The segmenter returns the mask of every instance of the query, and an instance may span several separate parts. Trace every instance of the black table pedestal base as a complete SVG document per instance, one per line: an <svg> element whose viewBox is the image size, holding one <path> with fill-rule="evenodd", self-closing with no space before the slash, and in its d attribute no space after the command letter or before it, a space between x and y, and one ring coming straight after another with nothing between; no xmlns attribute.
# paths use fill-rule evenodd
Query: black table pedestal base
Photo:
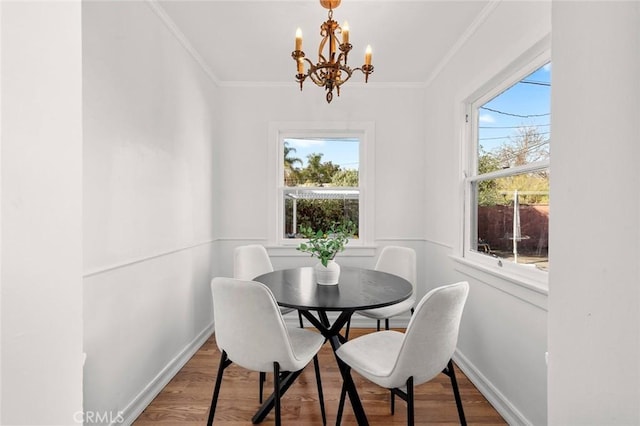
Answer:
<svg viewBox="0 0 640 426"><path fill-rule="evenodd" d="M358 425L363 426L368 426L368 421L362 405L350 372L351 368L346 364L337 356L336 351L347 340L339 333L349 320L355 311L343 310L332 326L325 311L319 309L318 314L319 320L309 311L300 311L321 333L330 343L343 380L343 388L349 396L349 397ZM342 406L340 406L340 412L337 417L336 421L336 425L340 424L342 413Z"/></svg>
<svg viewBox="0 0 640 426"><path fill-rule="evenodd" d="M252 423L255 424L262 422L269 412L274 408L276 395L272 393L265 401L260 408L257 413L253 416ZM284 394L295 381L302 372L301 370L294 372L287 372L285 376L280 380L280 385L279 389L280 397Z"/></svg>

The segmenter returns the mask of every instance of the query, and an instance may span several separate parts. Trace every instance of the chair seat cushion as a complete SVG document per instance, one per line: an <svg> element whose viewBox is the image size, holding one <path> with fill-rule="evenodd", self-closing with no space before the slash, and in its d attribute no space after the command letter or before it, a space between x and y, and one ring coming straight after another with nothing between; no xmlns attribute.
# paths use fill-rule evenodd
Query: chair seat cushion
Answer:
<svg viewBox="0 0 640 426"><path fill-rule="evenodd" d="M374 319L379 320L389 318L403 313L409 311L413 308L415 300L410 297L410 298L398 303L380 308L370 309L369 310L357 311L358 314Z"/></svg>
<svg viewBox="0 0 640 426"><path fill-rule="evenodd" d="M404 339L405 334L395 331L381 331L361 336L344 344L335 352L339 357L361 375L380 386L388 388L397 387L403 385L403 383L391 383L389 379L398 358L398 355Z"/></svg>
<svg viewBox="0 0 640 426"><path fill-rule="evenodd" d="M320 333L300 328L292 328L287 328L295 360L291 360L292 364L281 363L281 369L287 371L296 371L304 368L317 353L323 345L326 339Z"/></svg>

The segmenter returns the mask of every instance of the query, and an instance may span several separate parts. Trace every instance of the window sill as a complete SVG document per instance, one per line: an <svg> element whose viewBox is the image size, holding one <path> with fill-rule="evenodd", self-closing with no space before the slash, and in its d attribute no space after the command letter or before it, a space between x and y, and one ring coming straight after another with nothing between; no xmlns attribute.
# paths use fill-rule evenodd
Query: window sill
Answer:
<svg viewBox="0 0 640 426"><path fill-rule="evenodd" d="M454 267L456 271L480 281L485 284L495 288L540 308L547 311L548 285L549 284L510 272L496 266L491 266L476 262L463 257L452 255L451 258L456 264Z"/></svg>

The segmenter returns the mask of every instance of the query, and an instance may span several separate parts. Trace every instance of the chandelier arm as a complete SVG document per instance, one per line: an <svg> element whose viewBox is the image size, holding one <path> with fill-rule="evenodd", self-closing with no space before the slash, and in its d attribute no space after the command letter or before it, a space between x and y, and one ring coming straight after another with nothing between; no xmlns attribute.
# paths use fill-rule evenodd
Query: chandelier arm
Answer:
<svg viewBox="0 0 640 426"><path fill-rule="evenodd" d="M311 67L315 66L311 60L305 57L304 60L305 62L309 64L309 67Z"/></svg>
<svg viewBox="0 0 640 426"><path fill-rule="evenodd" d="M369 74L373 73L374 67L375 66L369 65L363 65L362 67L354 68L353 67L352 71L360 71L364 74Z"/></svg>
<svg viewBox="0 0 640 426"><path fill-rule="evenodd" d="M345 50L347 51L341 51L336 61L336 63L340 64L340 63L344 61L344 65L348 64L347 63L347 59L349 50ZM342 46L344 46L345 45L340 45L340 49L342 50Z"/></svg>
<svg viewBox="0 0 640 426"><path fill-rule="evenodd" d="M319 45L318 51L318 55L320 59L321 57L323 61L326 62L326 60L324 57L323 53L324 47L328 39L328 35L324 35Z"/></svg>
<svg viewBox="0 0 640 426"><path fill-rule="evenodd" d="M308 74L310 79L319 87L324 87L327 79L326 77L327 73L320 67L314 66L309 70ZM323 75L318 75L318 73L320 73Z"/></svg>
<svg viewBox="0 0 640 426"><path fill-rule="evenodd" d="M341 79L341 81L340 85L346 82L351 78L353 71L348 67L341 67L339 68L347 74L347 77L343 79Z"/></svg>
<svg viewBox="0 0 640 426"><path fill-rule="evenodd" d="M361 67L357 68L356 68L352 71L360 70L365 76L365 83L368 83L368 78L371 73L373 73L374 69L375 68L371 65L366 65L366 64Z"/></svg>
<svg viewBox="0 0 640 426"><path fill-rule="evenodd" d="M337 67L332 67L327 65L323 66L318 66L312 65L305 77L307 76L319 87L326 87L328 82L330 82L330 86L339 87L351 78L354 70L346 66L341 66L336 69L338 69L346 74L346 78L330 78L328 77L330 73L326 70L335 70Z"/></svg>

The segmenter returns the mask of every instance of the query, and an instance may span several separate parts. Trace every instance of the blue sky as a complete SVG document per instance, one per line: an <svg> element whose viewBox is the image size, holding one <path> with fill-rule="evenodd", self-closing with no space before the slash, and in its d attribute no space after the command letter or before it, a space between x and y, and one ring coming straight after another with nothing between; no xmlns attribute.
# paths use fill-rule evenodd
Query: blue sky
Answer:
<svg viewBox="0 0 640 426"><path fill-rule="evenodd" d="M355 138L327 139L316 139L312 138L302 139L296 139L291 138L284 140L288 142L290 147L295 148L295 153L290 154L290 157L297 157L303 161L303 168L307 163L307 155L314 153L323 153L322 162L330 161L336 164L340 165L341 169L345 170L347 169L358 170L359 164L359 140Z"/></svg>
<svg viewBox="0 0 640 426"><path fill-rule="evenodd" d="M523 79L518 83L483 105L479 112L479 142L485 151L489 151L498 147L502 144L509 141L509 136L517 135L517 127L535 126L540 134L546 138L550 137L550 121L551 65L547 64Z"/></svg>

